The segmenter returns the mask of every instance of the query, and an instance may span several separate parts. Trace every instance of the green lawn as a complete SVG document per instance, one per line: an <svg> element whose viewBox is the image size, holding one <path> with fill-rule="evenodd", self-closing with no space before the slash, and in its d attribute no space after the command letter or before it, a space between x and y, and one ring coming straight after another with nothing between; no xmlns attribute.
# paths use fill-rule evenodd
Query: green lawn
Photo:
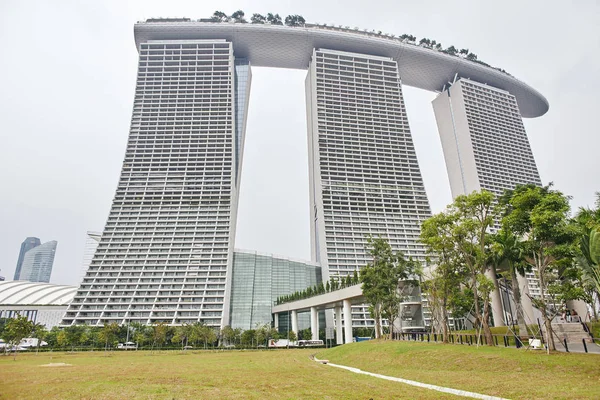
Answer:
<svg viewBox="0 0 600 400"><path fill-rule="evenodd" d="M308 356L316 350L277 350L271 351L188 352L172 351L152 354L146 351L116 352L107 357L102 352L90 353L19 354L14 362L11 357L0 356L0 399L239 399L441 399L449 399L454 397L379 379L355 374L311 361ZM66 367L41 367L49 363L65 363L73 365Z"/></svg>
<svg viewBox="0 0 600 400"><path fill-rule="evenodd" d="M19 354L14 362L12 357L0 356L0 399L222 399L449 399L458 397L350 372L311 361L309 357L313 352L319 358L369 371L442 386L516 399L565 399L600 398L600 355L556 353L549 356L539 352L510 349L404 342L367 341L326 350L320 349L257 351L195 351L183 353L179 351L150 352L146 351L115 352L106 354L102 352ZM50 363L72 364L65 367L43 367Z"/></svg>
<svg viewBox="0 0 600 400"><path fill-rule="evenodd" d="M327 359L333 363L355 367L371 372L414 380L421 382L513 399L600 399L600 356L592 354L554 353L549 356L539 351L529 351L498 347L482 347L454 345L433 344L414 342L367 341L343 346L318 352L316 358Z"/></svg>

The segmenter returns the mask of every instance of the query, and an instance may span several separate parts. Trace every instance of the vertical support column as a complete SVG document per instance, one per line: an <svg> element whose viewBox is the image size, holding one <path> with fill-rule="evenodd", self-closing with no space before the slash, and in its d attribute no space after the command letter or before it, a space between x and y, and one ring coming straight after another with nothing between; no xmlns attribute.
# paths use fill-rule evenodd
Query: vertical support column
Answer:
<svg viewBox="0 0 600 400"><path fill-rule="evenodd" d="M521 274L517 273L517 283L520 290L521 298L521 307L523 312L523 316L525 320L525 324L532 324L536 323L534 316L533 308L531 300L529 296L529 283L526 277L522 276Z"/></svg>
<svg viewBox="0 0 600 400"><path fill-rule="evenodd" d="M342 313L342 307L336 305L335 309L335 313L336 335L336 344L340 345L344 344L342 321L343 318Z"/></svg>
<svg viewBox="0 0 600 400"><path fill-rule="evenodd" d="M490 293L491 301L491 305L494 322L494 327L502 326L506 326L504 318L502 299L501 298L496 275L495 269L496 268L492 267L485 272L486 277L493 281L494 285L494 290Z"/></svg>
<svg viewBox="0 0 600 400"><path fill-rule="evenodd" d="M297 312L296 310L292 310L291 313L291 330L298 335L298 323Z"/></svg>
<svg viewBox="0 0 600 400"><path fill-rule="evenodd" d="M318 316L318 312L316 307L311 307L310 311L311 315L310 320L311 324L311 328L312 340L318 340L319 338Z"/></svg>
<svg viewBox="0 0 600 400"><path fill-rule="evenodd" d="M279 313L275 313L274 316L274 328L278 330L279 328Z"/></svg>
<svg viewBox="0 0 600 400"><path fill-rule="evenodd" d="M346 299L343 302L344 329L344 333L345 343L352 343L353 338L352 333L352 322L351 305L350 300Z"/></svg>

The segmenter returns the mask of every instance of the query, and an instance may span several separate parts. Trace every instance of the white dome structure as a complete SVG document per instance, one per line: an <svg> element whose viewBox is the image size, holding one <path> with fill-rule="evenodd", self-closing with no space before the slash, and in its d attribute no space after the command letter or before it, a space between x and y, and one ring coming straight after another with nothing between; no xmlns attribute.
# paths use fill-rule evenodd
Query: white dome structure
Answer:
<svg viewBox="0 0 600 400"><path fill-rule="evenodd" d="M0 318L12 318L18 315L25 316L32 321L45 325L48 329L59 324L61 319L74 296L77 290L76 286L57 285L48 283L33 282L25 281L10 281L6 282L0 282Z"/></svg>

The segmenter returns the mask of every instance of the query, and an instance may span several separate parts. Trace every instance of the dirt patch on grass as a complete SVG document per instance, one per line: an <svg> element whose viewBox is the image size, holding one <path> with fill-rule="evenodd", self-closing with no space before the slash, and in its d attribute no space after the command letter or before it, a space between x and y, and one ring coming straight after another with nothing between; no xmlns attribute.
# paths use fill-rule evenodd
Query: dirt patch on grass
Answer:
<svg viewBox="0 0 600 400"><path fill-rule="evenodd" d="M46 367L65 367L72 366L72 364L62 363L51 363L42 365L39 366Z"/></svg>

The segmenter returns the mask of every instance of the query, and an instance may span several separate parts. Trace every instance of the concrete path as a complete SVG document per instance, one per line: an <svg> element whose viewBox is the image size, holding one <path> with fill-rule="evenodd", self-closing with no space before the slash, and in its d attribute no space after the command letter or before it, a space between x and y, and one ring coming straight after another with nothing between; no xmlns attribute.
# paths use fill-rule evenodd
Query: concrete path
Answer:
<svg viewBox="0 0 600 400"><path fill-rule="evenodd" d="M368 372L356 368L330 363L325 360L319 360L315 357L313 357L314 361L322 363L330 366L347 370L356 373L396 382L403 383L409 385L445 393L451 394L464 397L487 400L507 400L507 399L471 392L444 387L435 385L427 384L415 381Z"/></svg>

